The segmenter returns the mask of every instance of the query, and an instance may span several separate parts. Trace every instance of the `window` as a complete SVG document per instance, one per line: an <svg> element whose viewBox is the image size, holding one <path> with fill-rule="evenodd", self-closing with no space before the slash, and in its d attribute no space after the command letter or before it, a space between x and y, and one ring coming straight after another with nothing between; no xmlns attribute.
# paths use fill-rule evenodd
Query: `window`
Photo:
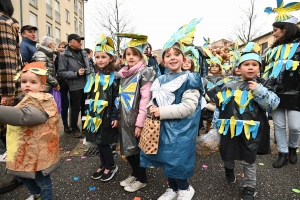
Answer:
<svg viewBox="0 0 300 200"><path fill-rule="evenodd" d="M82 23L79 23L79 35L82 36L83 34L82 29L83 31Z"/></svg>
<svg viewBox="0 0 300 200"><path fill-rule="evenodd" d="M264 53L265 49L269 48L268 47L268 42L266 42L262 44L261 53Z"/></svg>
<svg viewBox="0 0 300 200"><path fill-rule="evenodd" d="M78 19L74 18L74 30L77 35L78 33L78 29L77 20Z"/></svg>
<svg viewBox="0 0 300 200"><path fill-rule="evenodd" d="M59 23L60 23L60 5L58 1L55 1L55 21Z"/></svg>
<svg viewBox="0 0 300 200"><path fill-rule="evenodd" d="M69 22L70 22L70 14L68 10L66 10L66 21Z"/></svg>
<svg viewBox="0 0 300 200"><path fill-rule="evenodd" d="M79 15L79 16L81 19L83 15L82 8L82 3L80 2L78 2L79 13L78 11Z"/></svg>
<svg viewBox="0 0 300 200"><path fill-rule="evenodd" d="M30 25L38 27L37 26L37 15L35 15L35 14L30 12Z"/></svg>
<svg viewBox="0 0 300 200"><path fill-rule="evenodd" d="M52 5L52 4L51 0L46 0L46 4L51 5Z"/></svg>
<svg viewBox="0 0 300 200"><path fill-rule="evenodd" d="M68 38L69 34L66 34L66 41L68 41Z"/></svg>
<svg viewBox="0 0 300 200"><path fill-rule="evenodd" d="M52 5L51 7L52 3L51 5L51 0L47 0L46 3L46 14L47 16L52 18Z"/></svg>
<svg viewBox="0 0 300 200"><path fill-rule="evenodd" d="M30 4L36 7L38 6L37 2L39 1L36 0L30 0Z"/></svg>
<svg viewBox="0 0 300 200"><path fill-rule="evenodd" d="M46 32L47 36L53 37L52 34L52 24L51 24L47 22L46 23Z"/></svg>
<svg viewBox="0 0 300 200"><path fill-rule="evenodd" d="M56 34L55 32L56 42L56 43L58 46L61 41L61 36L60 38L61 34L60 29L56 28L55 29Z"/></svg>
<svg viewBox="0 0 300 200"><path fill-rule="evenodd" d="M77 4L77 0L74 0L74 13L77 14L78 10Z"/></svg>

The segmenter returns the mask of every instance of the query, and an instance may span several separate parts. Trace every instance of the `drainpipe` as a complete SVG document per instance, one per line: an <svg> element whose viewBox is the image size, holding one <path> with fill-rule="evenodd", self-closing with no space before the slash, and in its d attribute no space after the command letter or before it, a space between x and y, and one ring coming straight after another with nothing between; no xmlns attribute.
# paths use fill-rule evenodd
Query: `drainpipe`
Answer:
<svg viewBox="0 0 300 200"><path fill-rule="evenodd" d="M20 27L24 26L23 25L23 12L22 7L23 3L22 5L22 0L20 0Z"/></svg>

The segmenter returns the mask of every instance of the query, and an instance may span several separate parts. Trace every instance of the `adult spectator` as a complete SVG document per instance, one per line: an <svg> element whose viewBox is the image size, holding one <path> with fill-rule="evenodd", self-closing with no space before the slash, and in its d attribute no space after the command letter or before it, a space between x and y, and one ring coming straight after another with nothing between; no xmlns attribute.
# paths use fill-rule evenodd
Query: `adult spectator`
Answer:
<svg viewBox="0 0 300 200"><path fill-rule="evenodd" d="M14 98L20 94L20 82L15 83L13 79L16 75L21 69L19 61L19 53L20 53L17 40L18 33L17 29L13 25L14 23L11 17L13 15L14 9L11 0L1 0L0 3L0 99L1 105L6 106L10 106ZM8 192L16 188L20 184L14 176L10 181L5 183L0 186L0 194ZM0 138L5 146L6 144L6 126L0 123Z"/></svg>
<svg viewBox="0 0 300 200"><path fill-rule="evenodd" d="M152 47L150 43L148 43L148 45L144 52L144 53L148 58L148 66L158 66L157 60L155 58L152 54Z"/></svg>
<svg viewBox="0 0 300 200"><path fill-rule="evenodd" d="M37 50L36 45L37 41L36 32L38 29L35 27L30 25L26 25L21 28L21 34L23 38L21 43L20 45L20 49L22 57L22 61L25 63L27 63L31 62L32 58L32 57Z"/></svg>
<svg viewBox="0 0 300 200"><path fill-rule="evenodd" d="M48 36L43 36L40 41L40 45L38 45L37 50L37 52L33 55L32 60L32 62L44 62L44 64L47 70L47 74L46 87L44 91L50 93L52 88L56 89L54 90L59 90L60 86L57 79L56 78L56 73L54 63L55 58L57 57L55 53L56 46L54 42L54 39Z"/></svg>
<svg viewBox="0 0 300 200"><path fill-rule="evenodd" d="M84 89L86 82L86 76L92 72L93 72L93 68L90 64L89 58L86 52L81 48L84 37L80 37L79 35L75 34L70 34L68 37L68 41L69 45L66 48L64 52L60 55L58 69L58 74L62 79L66 79L68 83L70 94L71 116L71 122L72 136L76 138L77 137L81 137L82 135L78 126L78 119L79 113L81 110L81 114L84 115L85 109L85 96Z"/></svg>
<svg viewBox="0 0 300 200"><path fill-rule="evenodd" d="M69 126L68 120L68 116L69 102L70 102L68 96L69 90L68 86L67 81L66 79L63 79L58 76L57 75L57 80L59 81L61 96L61 116L63 123L64 129L64 133L70 133L72 132ZM59 54L56 60L55 61L55 67L56 73L58 70L58 66L60 55L61 54L64 52L65 48L68 44L66 41L62 41L58 46L58 50Z"/></svg>
<svg viewBox="0 0 300 200"><path fill-rule="evenodd" d="M87 53L90 60L91 65L94 66L95 62L94 64L93 55L93 51L92 50L88 48L84 48L84 49Z"/></svg>

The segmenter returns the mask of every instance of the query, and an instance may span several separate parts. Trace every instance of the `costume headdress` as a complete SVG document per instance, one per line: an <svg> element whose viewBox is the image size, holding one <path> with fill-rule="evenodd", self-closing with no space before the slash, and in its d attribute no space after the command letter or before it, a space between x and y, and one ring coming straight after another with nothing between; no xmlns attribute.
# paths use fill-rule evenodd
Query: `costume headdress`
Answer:
<svg viewBox="0 0 300 200"><path fill-rule="evenodd" d="M207 38L207 40L204 36L203 38L205 42L203 45L203 47L208 47L210 44L210 38Z"/></svg>
<svg viewBox="0 0 300 200"><path fill-rule="evenodd" d="M44 85L46 82L46 78L47 70L45 66L44 67L44 62L33 62L31 63L30 63L26 65L25 66L20 73L17 74L14 78L14 80L18 80L21 74L22 73L26 71L30 71L35 74L41 76L41 78Z"/></svg>
<svg viewBox="0 0 300 200"><path fill-rule="evenodd" d="M183 53L184 51L184 44L188 45L192 43L195 31L196 31L196 27L198 24L202 19L203 18L197 19L196 18L189 22L189 23L184 25L178 29L163 47L162 53L167 49L171 47L174 47L180 49Z"/></svg>
<svg viewBox="0 0 300 200"><path fill-rule="evenodd" d="M296 11L300 9L300 2L292 2L285 5L283 0L277 0L277 8L273 8L269 7L265 8L264 12L267 12L268 14L273 13L278 13L278 14L275 19L275 22L285 22L290 23L297 24L298 19L295 17L289 14L289 12L291 12Z"/></svg>
<svg viewBox="0 0 300 200"><path fill-rule="evenodd" d="M114 45L113 40L109 37L108 37L103 34L101 34L96 43L95 52L105 52L113 56L115 56L114 51L115 51L114 49Z"/></svg>
<svg viewBox="0 0 300 200"><path fill-rule="evenodd" d="M251 42L249 42L244 48L241 52L242 55L241 56L240 60L239 65L244 62L248 60L255 60L260 63L261 66L261 58L258 54L258 51L260 51L260 47L257 43Z"/></svg>
<svg viewBox="0 0 300 200"><path fill-rule="evenodd" d="M188 46L184 47L184 55L190 59L194 64L195 68L195 72L199 72L200 68L199 57L199 51L193 46Z"/></svg>
<svg viewBox="0 0 300 200"><path fill-rule="evenodd" d="M238 42L237 40L234 46L234 50L230 51L230 61L232 68L238 67L241 56L240 51L239 53L238 49L239 45Z"/></svg>
<svg viewBox="0 0 300 200"><path fill-rule="evenodd" d="M209 58L210 56L210 59L206 59L207 63L210 65L216 65L216 64L221 66L223 69L224 67L222 64L222 60L223 60L221 56L217 55L215 56L206 48L204 47L202 48L205 53L206 53Z"/></svg>

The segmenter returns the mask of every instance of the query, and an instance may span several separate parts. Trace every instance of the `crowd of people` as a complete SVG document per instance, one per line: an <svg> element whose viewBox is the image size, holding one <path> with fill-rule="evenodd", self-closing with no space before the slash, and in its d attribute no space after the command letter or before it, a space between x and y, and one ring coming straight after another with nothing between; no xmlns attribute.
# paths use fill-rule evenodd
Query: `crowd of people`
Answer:
<svg viewBox="0 0 300 200"><path fill-rule="evenodd" d="M300 127L297 121L300 117L300 30L297 25L298 19L287 13L300 8L300 3L289 4L282 8L272 25L275 42L261 57L258 53L261 47L253 42L248 42L241 51L237 42L234 46L225 46L221 49L216 49L209 44L209 40L201 47L193 45L193 37L200 19L195 19L183 26L167 41L162 50L162 61L159 65L154 57L146 35L127 33L116 33L117 38L130 38L121 55L115 52L114 44L111 37L101 34L98 38L94 51L90 49L82 49L82 42L85 38L76 34L70 34L67 41L56 45L53 38L44 35L38 41L36 33L39 28L29 25L20 27L17 20L12 17L14 10L11 0L1 0L0 5L0 133L0 138L6 146L7 152L6 162L7 174L12 176L11 181L0 186L0 193L9 192L22 183L27 187L30 193L29 199L49 200L53 198L52 184L50 175L59 168L59 137L58 132L59 120L61 116L65 132L75 138L85 137L85 142L97 145L99 151L100 165L90 177L105 182L111 180L118 171L111 149L112 144L119 143L120 153L129 163L131 171L126 179L120 182L125 191L134 192L148 185L146 168L161 167L168 180L169 189L157 199L162 200L189 200L193 198L195 191L188 181L193 176L196 157L196 142L201 128L206 130L206 136L216 138L225 170L225 177L229 183L235 183L235 160L240 160L244 170L242 200L252 200L256 196L256 155L270 154L270 128L268 120L273 119L278 150L278 158L273 164L273 168L280 168L289 163L296 164L300 131ZM157 154L149 154L138 148L146 117L152 117L160 120L160 131ZM287 142L287 122L289 137ZM19 33L23 39L20 43ZM203 118L207 123L204 127ZM271 12L269 7L265 12Z"/></svg>

